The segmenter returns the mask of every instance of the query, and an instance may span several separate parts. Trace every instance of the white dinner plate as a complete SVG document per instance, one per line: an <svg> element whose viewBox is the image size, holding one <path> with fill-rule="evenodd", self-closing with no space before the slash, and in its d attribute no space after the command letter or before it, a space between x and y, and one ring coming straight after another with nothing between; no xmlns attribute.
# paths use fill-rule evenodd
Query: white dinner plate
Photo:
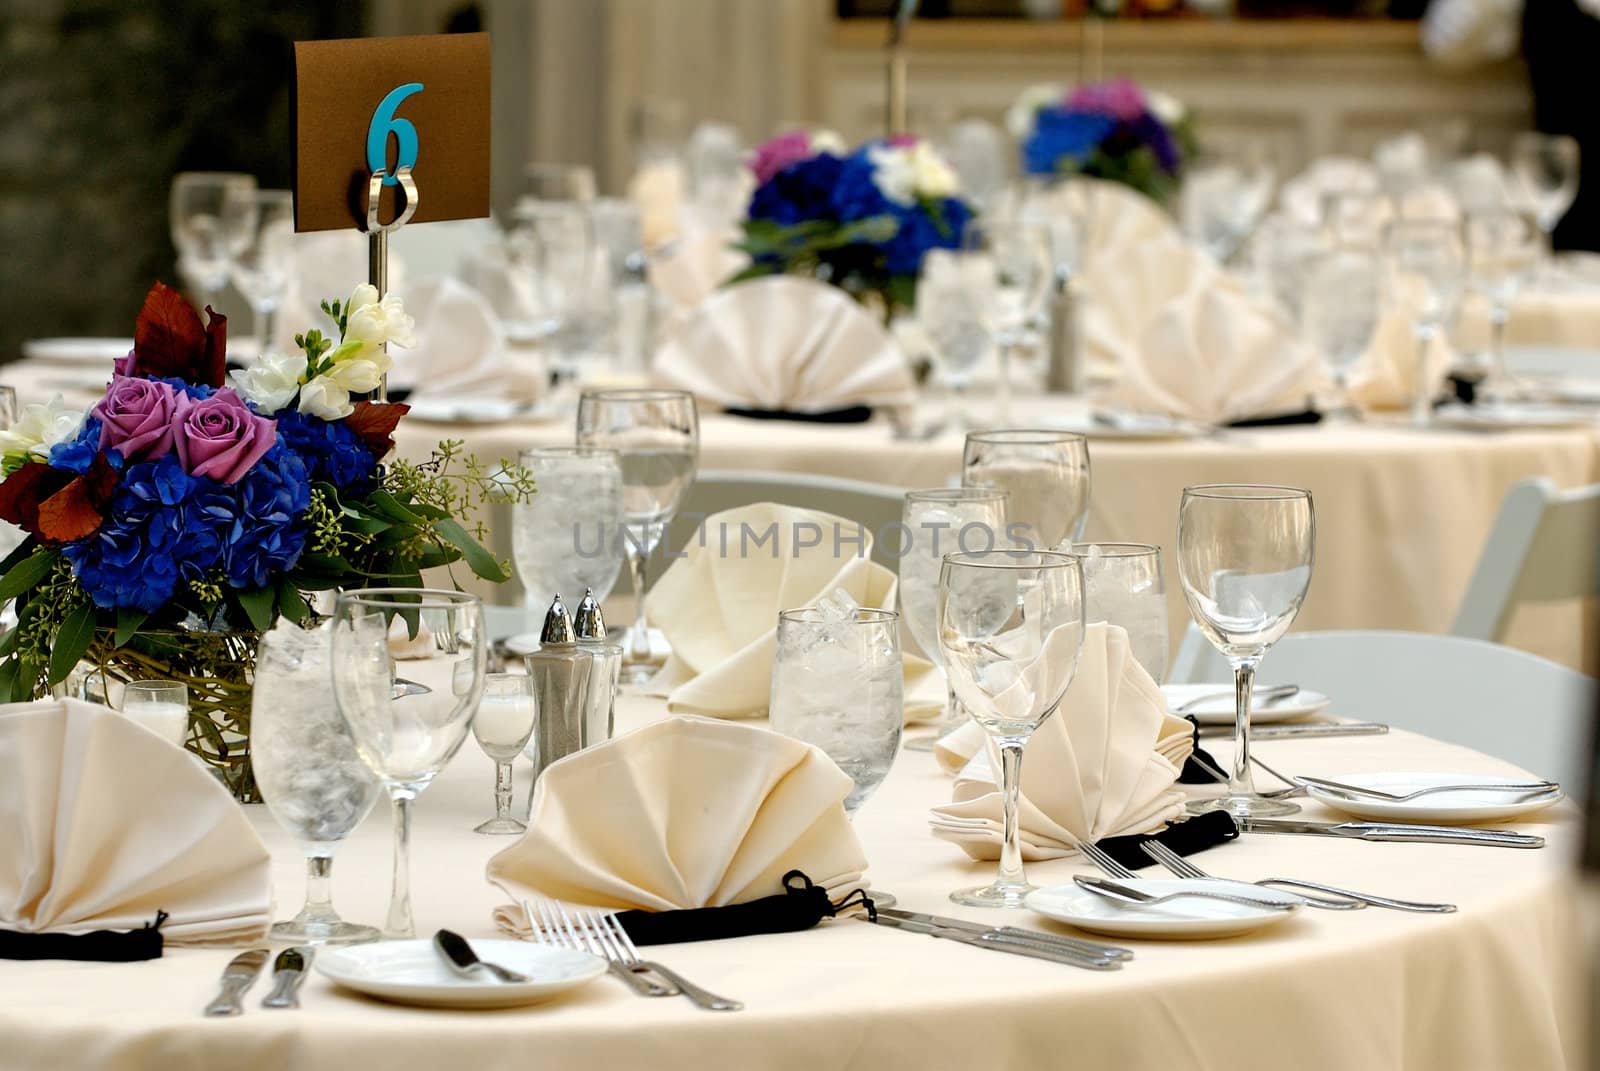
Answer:
<svg viewBox="0 0 1600 1071"><path fill-rule="evenodd" d="M481 970L482 979L465 978L452 972L429 940L409 940L357 945L322 952L315 960L316 969L337 984L385 1001L424 1006L463 1008L503 1008L535 1003L591 982L608 969L603 958L568 949L512 940L474 940L471 947L482 958L531 977L530 983L502 983Z"/></svg>
<svg viewBox="0 0 1600 1071"><path fill-rule="evenodd" d="M20 345L23 358L62 364L107 364L126 355L133 346L132 338L80 338L48 338L27 340Z"/></svg>
<svg viewBox="0 0 1600 1071"><path fill-rule="evenodd" d="M1194 684L1166 684L1161 687L1170 708L1175 712L1182 704L1207 696L1217 697L1182 712L1204 725L1232 725L1236 715L1231 681ZM1256 725L1306 718L1322 712L1331 704L1327 696L1313 690L1302 689L1291 697L1264 705L1252 703L1251 724ZM1268 684L1257 685L1257 692L1273 686Z"/></svg>
<svg viewBox="0 0 1600 1071"><path fill-rule="evenodd" d="M1512 794L1492 791L1458 791L1433 793L1408 801L1387 801L1343 794L1309 785L1307 794L1330 807L1358 818L1401 821L1429 824L1456 824L1513 818L1540 810L1562 800L1563 794L1559 788L1539 796L1522 799ZM1327 779L1398 795L1435 785L1519 783L1531 780L1464 773L1383 772L1376 773L1328 774Z"/></svg>
<svg viewBox="0 0 1600 1071"><path fill-rule="evenodd" d="M1118 412L1102 414L1094 419L1051 422L1051 426L1064 430L1077 432L1093 439L1151 441L1186 440L1209 435L1213 429L1198 423L1160 415Z"/></svg>
<svg viewBox="0 0 1600 1071"><path fill-rule="evenodd" d="M1139 879L1117 879L1119 884L1158 896L1197 888L1235 894L1290 905L1290 910L1279 910L1194 896L1150 906L1123 904L1070 883L1038 889L1027 895L1024 906L1042 915L1094 933L1122 937L1179 938L1197 939L1233 936L1279 923L1294 915L1305 901L1293 894L1249 884L1218 879Z"/></svg>
<svg viewBox="0 0 1600 1071"><path fill-rule="evenodd" d="M539 405L506 399L482 398L418 398L405 401L410 407L409 417L426 422L473 424L492 424L509 422L515 420L547 420L553 414Z"/></svg>
<svg viewBox="0 0 1600 1071"><path fill-rule="evenodd" d="M1591 426L1600 421L1600 408L1531 403L1514 403L1496 404L1486 403L1473 406L1446 406L1434 411L1432 422L1438 427L1466 430L1539 430Z"/></svg>

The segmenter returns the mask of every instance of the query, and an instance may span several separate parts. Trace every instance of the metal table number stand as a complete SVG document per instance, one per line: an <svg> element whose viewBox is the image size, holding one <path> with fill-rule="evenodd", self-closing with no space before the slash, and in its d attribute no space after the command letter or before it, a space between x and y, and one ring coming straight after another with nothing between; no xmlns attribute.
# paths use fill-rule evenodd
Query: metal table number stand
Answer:
<svg viewBox="0 0 1600 1071"><path fill-rule="evenodd" d="M368 166L372 169L369 180L365 231L369 242L368 258L369 282L377 291L378 299L382 300L388 290L388 238L414 216L419 203L419 194L412 172L418 156L419 140L415 127L408 119L395 117L395 111L404 99L423 90L423 83L411 82L399 86L386 95L375 110L367 132L366 153ZM386 185L398 185L404 198L399 213L389 224L380 223L379 216L382 189ZM388 142L391 133L396 143L396 166L392 176L387 171ZM375 401L387 401L387 373L375 390ZM382 347L387 354L387 342Z"/></svg>

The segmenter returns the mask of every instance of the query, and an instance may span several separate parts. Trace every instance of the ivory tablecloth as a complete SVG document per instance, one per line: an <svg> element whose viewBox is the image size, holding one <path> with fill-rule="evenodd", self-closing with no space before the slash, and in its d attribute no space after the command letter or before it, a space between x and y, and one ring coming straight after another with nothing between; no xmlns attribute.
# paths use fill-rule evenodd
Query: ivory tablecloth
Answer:
<svg viewBox="0 0 1600 1071"><path fill-rule="evenodd" d="M1214 942L1135 942L1136 960L1118 974L1098 974L841 920L804 933L658 948L653 954L702 985L747 1003L743 1013L706 1013L679 999L642 1000L609 977L544 1007L477 1013L402 1008L372 1002L312 977L297 1012L263 1011L259 981L238 1019L203 1019L199 1014L231 952L177 949L158 961L127 965L0 962L0 1068L63 1071L410 1068L671 1069L1122 1068L1341 1071L1579 1068L1586 1008L1572 861L1581 823L1566 804L1518 826L1549 838L1544 851L1363 843L1253 834L1202 857L1206 869L1236 877L1294 876L1461 905L1455 915L1311 912L1254 936ZM492 769L471 741L417 805L413 851L415 912L423 934L445 925L475 939L494 936L489 912L503 897L483 880L483 864L508 841L470 832L491 808ZM876 887L895 892L907 908L1051 928L1032 913L957 909L944 894L992 871L927 833L926 808L949 797L950 783L928 753L901 752L888 780L857 817ZM1397 731L1386 737L1263 744L1274 766L1329 774L1386 767L1507 773L1505 763ZM336 904L347 918L377 922L385 911L390 853L387 809L382 807L341 847L334 870ZM299 849L258 805L249 814L273 852L278 916L294 912L304 889ZM629 697L618 714L624 728L661 715L660 701ZM1035 882L1058 884L1083 868L1070 858L1029 868Z"/></svg>

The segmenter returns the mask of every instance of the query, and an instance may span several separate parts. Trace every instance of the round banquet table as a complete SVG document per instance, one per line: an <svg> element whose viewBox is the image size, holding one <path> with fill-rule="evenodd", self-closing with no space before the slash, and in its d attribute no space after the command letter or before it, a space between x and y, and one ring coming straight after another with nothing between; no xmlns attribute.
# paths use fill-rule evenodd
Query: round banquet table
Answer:
<svg viewBox="0 0 1600 1071"><path fill-rule="evenodd" d="M1580 1067L1583 1058L1584 968L1572 864L1581 824L1573 804L1564 803L1516 826L1548 838L1544 850L1350 842L1316 837L1246 835L1201 857L1204 868L1234 877L1296 876L1402 897L1455 902L1455 915L1311 911L1251 936L1217 941L1132 941L1137 958L1119 973L1090 972L840 919L806 932L656 948L650 954L715 992L745 1001L742 1013L702 1012L682 998L642 999L610 976L541 1006L482 1013L409 1008L371 1001L312 976L295 1012L261 1010L266 984L258 980L239 1019L200 1017L231 950L170 948L161 960L132 964L0 961L0 1068L108 1071L448 1067L483 1069L716 1068L1038 1068L1427 1069ZM949 798L950 782L929 753L902 752L886 782L856 818L874 887L895 893L906 908L1071 932L1032 913L958 909L945 893L993 872L927 831L926 808ZM491 808L492 768L471 740L416 806L412 890L420 933L447 926L471 938L492 938L491 909L505 897L483 879L485 862L510 840L470 832ZM1329 774L1379 768L1511 773L1506 763L1398 730L1387 736L1265 743L1274 765ZM390 854L387 809L381 806L341 848L334 867L335 902L346 918L377 922L385 912ZM259 805L249 817L272 851L278 917L294 912L304 889L299 850ZM619 732L663 715L661 701L628 695L618 706ZM1067 858L1029 867L1034 882L1056 884L1087 868ZM1311 804L1307 817L1332 817Z"/></svg>

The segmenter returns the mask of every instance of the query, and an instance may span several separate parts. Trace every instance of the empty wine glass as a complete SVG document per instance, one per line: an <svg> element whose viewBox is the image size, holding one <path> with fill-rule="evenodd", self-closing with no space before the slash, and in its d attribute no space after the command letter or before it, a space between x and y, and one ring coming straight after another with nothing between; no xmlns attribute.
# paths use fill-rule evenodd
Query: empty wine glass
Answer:
<svg viewBox="0 0 1600 1071"><path fill-rule="evenodd" d="M1487 301L1490 330L1489 373L1477 384L1475 396L1490 401L1516 400L1523 390L1506 367L1505 334L1513 300L1520 286L1536 266L1540 247L1536 231L1525 217L1509 211L1470 215L1465 224L1469 285Z"/></svg>
<svg viewBox="0 0 1600 1071"><path fill-rule="evenodd" d="M943 656L938 641L937 609L940 572L945 554L963 550L984 550L997 545L1010 546L1005 537L1007 501L1004 491L986 488L937 488L907 492L904 500L902 520L905 535L898 556L898 593L902 617L917 646L934 664L943 667ZM938 736L958 726L966 717L951 685L943 715L932 724ZM932 750L933 739L907 740L906 750Z"/></svg>
<svg viewBox="0 0 1600 1071"><path fill-rule="evenodd" d="M1077 433L1045 429L1004 429L969 433L965 439L962 474L963 486L997 488L1008 495L1007 535L1039 549L1048 549L1081 537L1090 504L1090 461L1086 436Z"/></svg>
<svg viewBox="0 0 1600 1071"><path fill-rule="evenodd" d="M1276 183L1276 170L1258 153L1255 158L1245 162L1215 161L1201 164L1185 174L1180 197L1180 218L1184 233L1219 263L1227 263L1251 235L1270 206Z"/></svg>
<svg viewBox="0 0 1600 1071"><path fill-rule="evenodd" d="M495 803L497 816L478 825L474 831L481 834L517 834L526 831L526 824L510 816L513 788L513 762L523 751L534 731L537 719L537 709L530 676L520 673L488 673L484 677L482 698L472 719L472 732L480 747L496 764Z"/></svg>
<svg viewBox="0 0 1600 1071"><path fill-rule="evenodd" d="M996 346L998 373L994 420L1001 425L1010 422L1011 356L1027 341L1039 317L1053 277L1052 245L1049 228L1036 220L1023 219L1014 221L976 221L968 223L963 234L963 250L987 257L993 265L994 288L988 292L987 320Z"/></svg>
<svg viewBox="0 0 1600 1071"><path fill-rule="evenodd" d="M986 314L995 284L993 264L988 258L949 250L931 249L924 256L918 279L917 321L927 335L943 381L950 390L945 425L959 430L970 423L965 396L981 360L993 342Z"/></svg>
<svg viewBox="0 0 1600 1071"><path fill-rule="evenodd" d="M963 706L999 746L1004 807L1002 850L996 880L990 885L951 892L954 903L984 907L1020 907L1029 890L1020 851L1018 820L1021 763L1025 744L1040 724L1057 711L1075 675L1084 635L1085 611L1081 561L1073 555L1046 551L994 550L946 555L941 570L938 607L939 639L947 671Z"/></svg>
<svg viewBox="0 0 1600 1071"><path fill-rule="evenodd" d="M1512 143L1510 167L1517 200L1532 214L1549 248L1549 238L1577 196L1580 173L1580 144L1570 136L1525 132L1516 136Z"/></svg>
<svg viewBox="0 0 1600 1071"><path fill-rule="evenodd" d="M169 196L169 221L171 237L178 256L178 269L196 292L200 309L215 304L223 287L228 283L231 263L249 245L254 227L256 181L251 175L223 172L181 172L174 177Z"/></svg>
<svg viewBox="0 0 1600 1071"><path fill-rule="evenodd" d="M899 744L904 717L903 673L898 614L892 610L857 608L848 612L832 612L825 606L782 611L779 615L769 703L769 722L775 731L816 746L856 782L843 804L851 816L887 776Z"/></svg>
<svg viewBox="0 0 1600 1071"><path fill-rule="evenodd" d="M1337 388L1339 404L1349 410L1349 384L1355 365L1371 345L1381 313L1381 266L1375 251L1356 246L1340 245L1311 257L1304 266L1298 312L1301 331L1321 355Z"/></svg>
<svg viewBox="0 0 1600 1071"><path fill-rule="evenodd" d="M236 287L249 303L254 314L259 356L266 356L273 348L276 314L288 292L294 274L294 215L293 196L288 190L257 191L255 218L248 242L236 255L231 265L231 276Z"/></svg>
<svg viewBox="0 0 1600 1071"><path fill-rule="evenodd" d="M184 745L189 723L188 689L183 683L169 680L135 680L126 685L122 696L121 713L161 736L181 749Z"/></svg>
<svg viewBox="0 0 1600 1071"><path fill-rule="evenodd" d="M390 908L384 930L389 937L412 937L415 931L409 888L409 846L411 805L462 746L482 692L488 642L481 599L465 592L395 588L340 592L335 605L332 646L334 695L361 757L388 789L393 807L394 866ZM399 658L391 651L391 630Z"/></svg>
<svg viewBox="0 0 1600 1071"><path fill-rule="evenodd" d="M537 501L512 505L513 559L525 593L525 607L542 616L558 592L579 593L590 589L598 602L609 597L623 564L623 493L621 460L616 451L590 446L528 448L519 453L519 466L534 480L538 488Z"/></svg>
<svg viewBox="0 0 1600 1071"><path fill-rule="evenodd" d="M694 478L699 452L698 412L693 394L675 390L628 389L584 392L579 401L576 431L578 444L616 450L620 460L622 487L622 510L633 591L636 602L636 619L628 637L622 671L625 679L637 683L649 677L655 668L645 603L647 564Z"/></svg>
<svg viewBox="0 0 1600 1071"><path fill-rule="evenodd" d="M332 692L331 631L280 628L263 635L258 649L252 696L250 747L252 766L264 802L278 824L300 842L307 861L306 899L296 917L273 924L273 939L313 944L338 944L376 940L380 935L376 927L347 922L336 913L331 900L331 869L336 848L369 814L381 794L381 783L361 757Z"/></svg>
<svg viewBox="0 0 1600 1071"><path fill-rule="evenodd" d="M1314 555L1315 521L1311 494L1303 489L1261 485L1209 485L1185 488L1180 505L1178 537L1179 573L1185 597L1198 628L1234 668L1236 700L1236 749L1226 796L1196 803L1196 810L1224 809L1237 816L1295 813L1296 804L1262 798L1256 791L1250 759L1250 703L1256 668L1266 651L1287 631L1299 611L1310 582Z"/></svg>
<svg viewBox="0 0 1600 1071"><path fill-rule="evenodd" d="M1460 225L1435 221L1396 220L1385 229L1384 250L1397 300L1408 302L1416 340L1416 373L1411 404L1412 424L1424 427L1430 420L1434 383L1429 373L1429 355L1432 345L1455 317L1465 283L1466 270Z"/></svg>
<svg viewBox="0 0 1600 1071"><path fill-rule="evenodd" d="M1133 656L1159 685L1165 680L1170 646L1167 605L1161 547L1138 543L1076 543L1068 549L1081 557L1084 577L1087 622L1103 621L1126 630Z"/></svg>

